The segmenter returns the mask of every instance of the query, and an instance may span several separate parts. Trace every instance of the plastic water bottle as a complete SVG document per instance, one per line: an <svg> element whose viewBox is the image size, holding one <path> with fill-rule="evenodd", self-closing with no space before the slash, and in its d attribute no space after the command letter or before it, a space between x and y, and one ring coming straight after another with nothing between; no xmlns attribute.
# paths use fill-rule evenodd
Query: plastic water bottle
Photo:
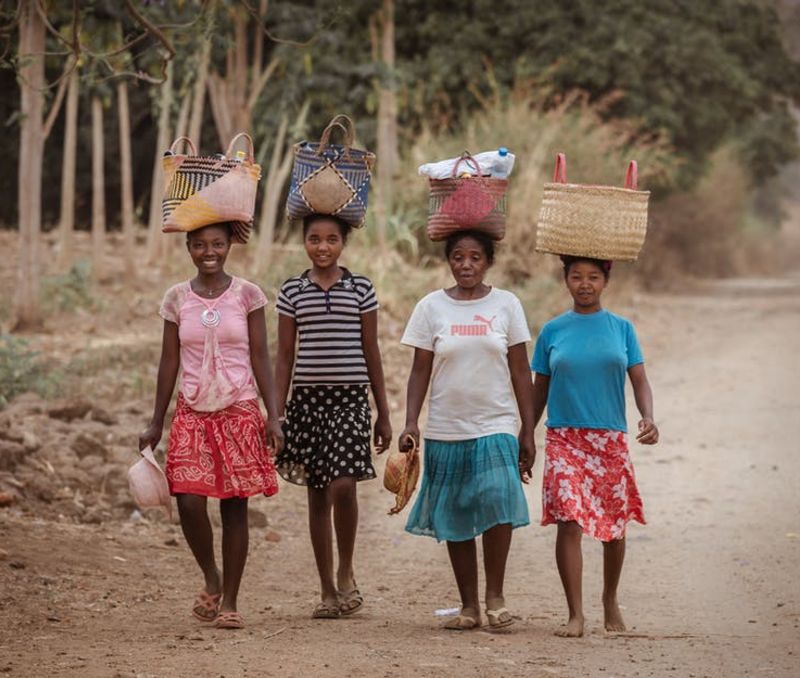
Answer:
<svg viewBox="0 0 800 678"><path fill-rule="evenodd" d="M510 175L514 162L514 156L510 154L507 148L502 145L497 151L491 165L490 176L494 178L505 179Z"/></svg>

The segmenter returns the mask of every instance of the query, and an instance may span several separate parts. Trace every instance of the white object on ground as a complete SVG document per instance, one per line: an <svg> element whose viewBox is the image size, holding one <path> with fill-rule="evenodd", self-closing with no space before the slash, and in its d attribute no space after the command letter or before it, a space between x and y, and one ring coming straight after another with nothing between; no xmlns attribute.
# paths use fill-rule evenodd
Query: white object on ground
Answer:
<svg viewBox="0 0 800 678"><path fill-rule="evenodd" d="M460 607L456 607L452 608L446 608L438 609L433 612L434 616L441 617L454 616L458 615L460 611Z"/></svg>

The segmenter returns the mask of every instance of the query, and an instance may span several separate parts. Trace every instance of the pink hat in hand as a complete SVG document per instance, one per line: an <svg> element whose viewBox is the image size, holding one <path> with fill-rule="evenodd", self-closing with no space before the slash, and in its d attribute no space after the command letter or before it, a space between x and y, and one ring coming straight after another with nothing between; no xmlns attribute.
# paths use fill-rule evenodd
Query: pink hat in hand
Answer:
<svg viewBox="0 0 800 678"><path fill-rule="evenodd" d="M160 507L164 509L168 517L172 519L172 504L166 477L155 458L151 447L147 446L141 452L142 457L128 469L128 479L130 491L137 506L141 509Z"/></svg>

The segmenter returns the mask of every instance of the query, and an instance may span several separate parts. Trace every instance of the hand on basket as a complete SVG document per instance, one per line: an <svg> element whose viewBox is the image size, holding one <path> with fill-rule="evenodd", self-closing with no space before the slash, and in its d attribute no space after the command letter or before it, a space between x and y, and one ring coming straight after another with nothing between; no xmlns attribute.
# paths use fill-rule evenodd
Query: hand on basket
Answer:
<svg viewBox="0 0 800 678"><path fill-rule="evenodd" d="M412 424L406 426L399 438L398 444L398 448L401 452L406 453L412 450L415 446L419 447L420 433L419 429L416 424Z"/></svg>

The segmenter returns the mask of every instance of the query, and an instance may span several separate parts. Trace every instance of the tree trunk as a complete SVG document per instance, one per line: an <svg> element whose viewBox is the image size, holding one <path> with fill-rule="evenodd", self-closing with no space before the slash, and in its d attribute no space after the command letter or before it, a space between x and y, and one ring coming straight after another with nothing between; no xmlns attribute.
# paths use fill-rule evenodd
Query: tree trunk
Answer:
<svg viewBox="0 0 800 678"><path fill-rule="evenodd" d="M227 51L224 77L216 73L211 73L208 78L208 90L212 113L221 146L225 148L234 134L242 131L250 132L252 127L252 115L261 93L281 61L276 57L271 59L266 68L261 68L263 44L263 27L256 24L251 71L248 79L247 42L247 17L241 9L237 9L234 18L234 44ZM266 13L267 3L262 1L259 9L262 19Z"/></svg>
<svg viewBox="0 0 800 678"><path fill-rule="evenodd" d="M93 96L91 103L92 141L92 221L91 225L92 235L92 272L94 280L98 280L104 275L104 267L103 263L105 232L106 228L105 207L103 116L103 108L101 99L97 96Z"/></svg>
<svg viewBox="0 0 800 678"><path fill-rule="evenodd" d="M121 220L124 251L132 253L135 249L135 235L134 202L132 172L132 160L130 138L130 124L128 94L127 84L123 79L117 84L120 145L121 180ZM124 272L127 279L132 280L135 276L134 257L124 256Z"/></svg>
<svg viewBox="0 0 800 678"><path fill-rule="evenodd" d="M178 255L185 252L185 247L184 240L177 236L180 234L167 234L162 245L162 261L164 266L168 266L173 259L177 258ZM189 96L185 96L181 103L180 107L174 135L176 139L187 135L189 115L189 107L192 100Z"/></svg>
<svg viewBox="0 0 800 678"><path fill-rule="evenodd" d="M75 216L75 189L79 86L78 73L76 69L71 75L67 93L65 126L63 152L61 183L59 230L59 242L57 268L62 271L68 270L72 264L73 252L73 236Z"/></svg>
<svg viewBox="0 0 800 678"><path fill-rule="evenodd" d="M199 149L201 145L202 126L210 56L211 40L204 40L199 57L199 61L197 74L197 78L194 85L192 106L189 127L189 136Z"/></svg>
<svg viewBox="0 0 800 678"><path fill-rule="evenodd" d="M41 324L39 297L39 243L41 227L41 202L42 160L44 143L43 124L44 60L45 27L36 10L36 0L22 0L20 8L19 29L19 78L21 94L20 150L18 172L19 246L18 282L15 304L15 329L31 329Z"/></svg>
<svg viewBox="0 0 800 678"><path fill-rule="evenodd" d="M152 178L148 227L147 250L147 259L149 263L155 263L163 241L161 230L161 201L163 190L163 175L162 156L170 143L170 113L172 105L172 86L173 64L171 60L167 66L167 76L165 81L161 86L161 97L158 130Z"/></svg>
<svg viewBox="0 0 800 678"><path fill-rule="evenodd" d="M258 235L254 256L251 268L253 274L259 274L269 266L273 244L275 227L278 217L280 206L278 202L287 179L291 170L293 155L289 149L285 149L285 138L289 120L284 116L277 132L261 205Z"/></svg>
<svg viewBox="0 0 800 678"><path fill-rule="evenodd" d="M392 183L398 165L397 134L397 110L395 80L395 43L394 0L383 0L383 5L380 15L380 47L378 61L381 71L377 81L378 93L378 116L376 153L378 158L376 189L376 215L379 251L385 254L387 243L388 219L393 209ZM378 52L377 45L374 45L374 52Z"/></svg>

